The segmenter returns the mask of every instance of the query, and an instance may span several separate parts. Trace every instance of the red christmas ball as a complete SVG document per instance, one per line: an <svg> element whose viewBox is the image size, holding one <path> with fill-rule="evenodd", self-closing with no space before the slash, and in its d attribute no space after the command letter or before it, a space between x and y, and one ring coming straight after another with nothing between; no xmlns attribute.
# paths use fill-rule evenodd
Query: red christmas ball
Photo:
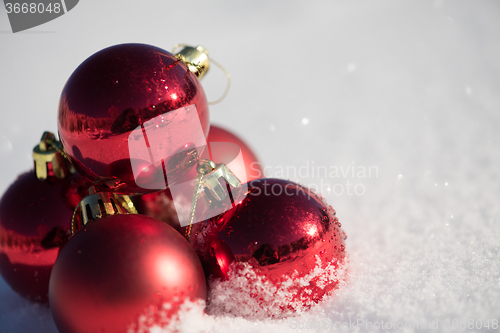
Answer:
<svg viewBox="0 0 500 333"><path fill-rule="evenodd" d="M211 159L216 163L224 163L228 165L231 164L230 170L244 183L263 177L263 172L261 166L261 164L254 153L244 141L233 133L220 127L213 125L211 125L207 141L210 146ZM236 160L241 152L242 161ZM221 145L218 143L229 143L234 145ZM236 163L230 163L234 161Z"/></svg>
<svg viewBox="0 0 500 333"><path fill-rule="evenodd" d="M110 216L89 222L71 238L61 251L55 264L50 281L49 296L51 311L56 325L61 333L93 332L126 332L128 328L132 328L144 311L152 307L170 309L169 314L173 316L184 300L206 300L206 282L198 257L187 241L176 231L165 223L143 215L127 214Z"/></svg>
<svg viewBox="0 0 500 333"><path fill-rule="evenodd" d="M58 121L59 135L65 149L79 173L91 181L99 180L112 185L116 192L127 194L145 193L165 188L193 167L192 159L204 149L205 139L209 129L209 112L205 94L196 76L190 72L184 63L165 50L142 44L123 44L107 48L96 53L87 59L72 73L61 94Z"/></svg>
<svg viewBox="0 0 500 333"><path fill-rule="evenodd" d="M75 207L86 194L90 185L86 180L76 174L63 179L38 180L34 172L30 171L20 176L7 190L0 201L0 273L8 284L19 294L31 300L42 302L48 302L48 290L50 274L55 261L61 247L68 239L71 218Z"/></svg>
<svg viewBox="0 0 500 333"><path fill-rule="evenodd" d="M248 190L245 197L238 197L235 201L241 202L235 207L197 226L196 234L191 239L199 255L207 275L212 275L223 280L216 279L211 281L211 290L209 296L211 307L229 313L246 317L260 316L279 317L307 308L323 299L324 295L336 288L344 273L346 257L344 241L346 237L335 215L335 211L319 197L301 185L288 181L276 179L260 179L248 183ZM232 302L227 299L238 300Z"/></svg>
<svg viewBox="0 0 500 333"><path fill-rule="evenodd" d="M215 125L211 125L209 134L207 138L208 148L204 152L202 157L213 160L216 164L220 163L224 163L228 165L233 173L243 182L254 180L262 177L262 171L261 164L247 144L234 134ZM176 211L172 195L169 189L144 195L135 199L134 201L139 212L165 222L180 231L182 231ZM185 205L184 209L189 210L192 202L192 191L187 193L182 194L186 197L184 201ZM194 167L185 178L193 180L196 176L196 170ZM196 207L199 210L204 208L201 203Z"/></svg>

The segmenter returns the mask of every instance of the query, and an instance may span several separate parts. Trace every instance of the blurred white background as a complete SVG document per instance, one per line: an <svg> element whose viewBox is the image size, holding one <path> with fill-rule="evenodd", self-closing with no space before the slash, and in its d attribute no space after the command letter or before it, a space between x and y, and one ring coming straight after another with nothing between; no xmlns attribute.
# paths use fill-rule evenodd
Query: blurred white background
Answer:
<svg viewBox="0 0 500 333"><path fill-rule="evenodd" d="M346 250L351 258L348 281L333 297L294 320L305 322L329 319L341 322L360 319L376 322L439 322L439 331L446 331L446 320L500 320L500 148L500 3L496 1L394 1L262 1L242 2L220 1L83 1L60 18L24 32L12 34L4 7L0 8L0 164L0 188L2 193L18 174L32 167L31 151L45 129L55 132L59 94L72 71L92 53L111 45L129 42L147 43L169 50L177 43L201 44L232 74L233 82L229 95L222 103L211 107L211 121L232 131L249 143L273 177L282 168L308 166L309 174L283 176L317 188L334 208L348 235ZM15 294L0 278L0 332L56 332L48 309L28 302ZM255 323L227 318L204 318L184 328L196 332L207 326L212 331L296 331L288 320ZM214 67L203 81L209 100L218 99L226 84L223 74ZM342 170L376 167L377 172L365 177L355 174L321 177L312 174L313 165ZM352 192L357 184L358 194Z"/></svg>

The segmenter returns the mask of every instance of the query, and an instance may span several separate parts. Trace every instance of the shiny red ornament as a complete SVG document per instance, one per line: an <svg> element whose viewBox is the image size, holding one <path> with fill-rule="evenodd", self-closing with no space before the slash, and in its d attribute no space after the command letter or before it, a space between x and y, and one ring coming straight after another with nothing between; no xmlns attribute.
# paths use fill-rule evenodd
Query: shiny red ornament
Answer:
<svg viewBox="0 0 500 333"><path fill-rule="evenodd" d="M59 136L64 147L78 172L91 181L100 180L113 188L115 192L126 194L146 193L165 188L171 182L182 176L193 167L192 159L204 149L203 143L209 130L209 114L206 96L195 74L189 71L184 63L165 50L144 44L123 44L107 48L96 53L87 59L72 73L61 94L58 120Z"/></svg>
<svg viewBox="0 0 500 333"><path fill-rule="evenodd" d="M211 160L213 160L216 164L221 163L229 164L232 161L241 153L244 163L234 165L229 169L243 182L249 182L263 177L263 172L261 164L254 153L250 148L243 140L233 133L227 130L217 126L211 125L209 134L207 138L207 143L231 143L235 145L234 148L230 147L226 148L225 146L214 146L210 147Z"/></svg>
<svg viewBox="0 0 500 333"><path fill-rule="evenodd" d="M204 152L202 157L213 160L217 164L222 163L231 164L230 170L243 182L251 181L262 177L263 173L261 164L254 153L247 144L234 134L222 128L212 124L207 138L208 148ZM170 190L166 189L161 191L144 195L134 199L137 208L140 213L163 221L180 231L182 230L177 215L176 210ZM186 193L186 205L185 209L190 209L192 193ZM189 179L196 177L196 170L194 167L185 178ZM202 209L201 204L197 209ZM239 157L243 159L236 159Z"/></svg>
<svg viewBox="0 0 500 333"><path fill-rule="evenodd" d="M71 219L75 207L86 194L90 185L86 180L77 175L71 175L63 179L52 178L47 180L38 180L33 170L20 176L7 190L0 201L0 273L8 284L19 294L31 300L42 302L48 302L48 288L51 271L60 249L68 239Z"/></svg>
<svg viewBox="0 0 500 333"><path fill-rule="evenodd" d="M315 194L304 187L290 181L275 179L261 179L249 182L246 197L236 196L235 201L240 202L236 207L193 228L194 235L191 240L199 255L207 275L223 279L211 281L212 289L209 296L211 307L221 309L225 312L246 317L258 316L278 317L308 308L322 300L325 295L336 288L344 273L346 257L344 241L346 237L336 216L334 210Z"/></svg>
<svg viewBox="0 0 500 333"><path fill-rule="evenodd" d="M91 221L87 224L71 238L61 251L55 264L50 281L49 296L51 311L57 327L61 333L96 332L127 332L127 328L133 328L142 313L152 307L161 308L165 302L171 305L169 315L174 316L183 300L206 300L206 282L198 257L187 241L176 231L165 223L146 216L134 214L119 214Z"/></svg>

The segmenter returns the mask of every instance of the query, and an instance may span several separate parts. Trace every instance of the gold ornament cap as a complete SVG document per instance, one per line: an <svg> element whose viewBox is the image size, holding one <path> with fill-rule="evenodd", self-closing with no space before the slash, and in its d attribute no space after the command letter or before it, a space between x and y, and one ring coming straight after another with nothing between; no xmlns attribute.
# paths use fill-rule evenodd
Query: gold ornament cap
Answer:
<svg viewBox="0 0 500 333"><path fill-rule="evenodd" d="M40 141L39 145L35 146L33 150L34 167L36 176L40 180L45 180L50 177L53 177L61 179L66 177L70 172L64 156L63 157L64 152L61 143L57 141L54 134L50 132L44 132Z"/></svg>
<svg viewBox="0 0 500 333"><path fill-rule="evenodd" d="M96 220L109 216L119 214L137 214L137 211L133 203L129 197L125 195L121 195L110 192L97 192L95 186L91 186L89 189L89 196L83 198L79 204L75 209L71 225L71 232L72 236L79 228L85 226L89 221ZM77 224L79 225L77 230Z"/></svg>
<svg viewBox="0 0 500 333"><path fill-rule="evenodd" d="M200 79L204 76L209 69L210 63L208 56L208 51L201 46L194 47L181 44L183 45L178 45L174 48L181 47L180 51L175 53L175 57L185 63L189 70L193 73Z"/></svg>

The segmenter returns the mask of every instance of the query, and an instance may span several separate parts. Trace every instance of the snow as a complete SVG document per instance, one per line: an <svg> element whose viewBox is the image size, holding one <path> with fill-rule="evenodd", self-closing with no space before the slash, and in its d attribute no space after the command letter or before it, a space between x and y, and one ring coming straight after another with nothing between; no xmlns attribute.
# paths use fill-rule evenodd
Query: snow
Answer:
<svg viewBox="0 0 500 333"><path fill-rule="evenodd" d="M45 129L55 132L58 98L67 77L87 56L109 45L126 42L142 42L169 49L176 43L201 44L232 74L232 88L226 100L211 107L211 121L233 131L250 144L263 163L267 176L287 177L317 189L335 210L347 234L346 249L350 261L345 284L318 306L285 319L245 319L232 316L204 314L198 305L187 306L176 326L180 332L298 332L392 330L399 325L409 331L416 325L424 330L461 331L459 323L491 326L500 319L500 148L500 3L493 1L308 1L258 1L238 3L223 0L212 3L198 1L188 4L181 2L81 1L72 11L49 23L18 34L11 34L4 8L0 9L0 97L3 117L0 126L1 191L5 190L18 174L32 166L31 151ZM18 297L0 278L0 332L57 332L48 309ZM225 76L214 67L203 80L210 101L218 98L225 91ZM318 176L319 167L327 168L328 174Z"/></svg>
<svg viewBox="0 0 500 333"><path fill-rule="evenodd" d="M260 275L247 263L239 263L239 268L230 271L228 280L210 279L207 313L216 316L241 317L253 320L261 320L269 317L280 318L292 316L296 313L306 312L310 307L315 305L311 298L312 291L309 283L316 281L317 286L322 289L330 285L334 285L338 288L343 286L348 264L344 262L322 263L318 255L316 265L306 276L298 277L298 272L291 277L284 279L279 285L275 285L265 277Z"/></svg>

